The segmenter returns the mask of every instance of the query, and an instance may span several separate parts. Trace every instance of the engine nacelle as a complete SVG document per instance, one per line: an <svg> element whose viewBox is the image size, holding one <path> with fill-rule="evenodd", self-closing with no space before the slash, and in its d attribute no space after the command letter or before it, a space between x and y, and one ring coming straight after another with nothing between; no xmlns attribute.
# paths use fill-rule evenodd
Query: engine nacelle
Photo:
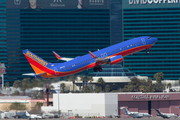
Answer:
<svg viewBox="0 0 180 120"><path fill-rule="evenodd" d="M121 55L117 55L119 56L116 56L110 59L110 65L113 65L123 61L123 57Z"/></svg>

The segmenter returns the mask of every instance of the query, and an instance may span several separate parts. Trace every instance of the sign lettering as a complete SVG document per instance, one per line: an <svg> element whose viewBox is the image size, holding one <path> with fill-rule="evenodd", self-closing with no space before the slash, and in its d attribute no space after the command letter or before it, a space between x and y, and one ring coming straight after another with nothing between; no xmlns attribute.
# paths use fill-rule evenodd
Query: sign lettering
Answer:
<svg viewBox="0 0 180 120"><path fill-rule="evenodd" d="M133 95L130 97L134 100L146 100L159 99L169 99L169 95Z"/></svg>
<svg viewBox="0 0 180 120"><path fill-rule="evenodd" d="M48 63L41 59L35 55L34 55L28 51L27 50L26 55L30 57L36 61L44 66L47 66Z"/></svg>

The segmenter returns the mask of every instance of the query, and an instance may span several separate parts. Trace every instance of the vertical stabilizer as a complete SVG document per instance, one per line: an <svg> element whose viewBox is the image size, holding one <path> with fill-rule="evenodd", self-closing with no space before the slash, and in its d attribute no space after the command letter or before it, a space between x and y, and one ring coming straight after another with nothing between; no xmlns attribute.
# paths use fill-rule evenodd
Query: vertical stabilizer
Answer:
<svg viewBox="0 0 180 120"><path fill-rule="evenodd" d="M125 113L127 116L130 112L124 107L119 108L122 109Z"/></svg>
<svg viewBox="0 0 180 120"><path fill-rule="evenodd" d="M26 110L26 116L30 116L30 115Z"/></svg>

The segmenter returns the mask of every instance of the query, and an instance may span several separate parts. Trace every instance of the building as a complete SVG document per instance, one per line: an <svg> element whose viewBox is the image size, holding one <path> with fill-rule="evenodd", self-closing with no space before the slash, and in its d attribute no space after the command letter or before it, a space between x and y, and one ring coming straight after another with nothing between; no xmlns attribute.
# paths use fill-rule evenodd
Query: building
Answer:
<svg viewBox="0 0 180 120"><path fill-rule="evenodd" d="M124 41L133 37L144 36L142 35L152 36L158 38L158 42L150 49L150 53L148 55L143 51L137 53L131 56L124 57L124 67L129 69L131 72L135 72L138 75L153 77L156 72L164 72L164 79L173 80L178 80L180 77L180 60L179 62L180 56L180 36L179 32L180 26L179 21L180 17L179 13L180 9L179 4L180 6L180 1L172 2L174 1L148 0L141 1L131 0L123 0L123 27L124 33L123 31Z"/></svg>
<svg viewBox="0 0 180 120"><path fill-rule="evenodd" d="M1 0L1 13L0 20L2 21L0 25L0 43L1 47L0 56L0 62L6 63L6 69L5 82L8 81L12 84L14 80L21 80L26 76L22 76L23 73L30 73L34 72L25 58L22 53L22 50L28 49L49 62L56 62L56 58L51 51L55 51L62 56L67 57L73 57L88 54L88 50L94 51L132 38L146 35L156 37L160 40L150 49L150 54L146 55L145 51L139 52L131 56L124 57L123 67L124 67L137 75L153 77L154 74L158 72L163 72L165 77L164 78L169 80L176 79L176 80L180 78L179 63L180 54L179 49L180 45L179 26L179 18L180 20L179 11L179 1L176 3L169 3L168 1L162 2L163 1L149 3L149 1L123 0L83 0L83 6L79 7L78 0L37 0L37 8L31 8L28 0Z"/></svg>
<svg viewBox="0 0 180 120"><path fill-rule="evenodd" d="M26 96L0 96L0 111L10 111L10 106L12 103L16 103L17 102L25 105L26 106L26 110L31 111L29 110L38 109L37 105L36 107L37 102L39 102L43 103L43 106L47 106L47 101L46 97L45 99L31 99L30 97ZM54 98L49 98L49 103L52 103L53 99Z"/></svg>
<svg viewBox="0 0 180 120"><path fill-rule="evenodd" d="M165 113L169 113L180 114L179 105L180 107L180 93L146 93L136 92L133 92L129 93L78 93L70 94L72 93L67 94L54 94L53 97L53 106L46 107L46 106L41 107L41 110L46 112L55 111L61 110L62 113L70 116L74 116L78 114L80 116L86 117L91 116L102 116L100 117L106 116L110 116L119 115L124 118L129 117L119 108L122 107L126 107L129 111L134 112L143 112L151 114L154 117L158 116L157 115L154 109L159 109L159 111Z"/></svg>

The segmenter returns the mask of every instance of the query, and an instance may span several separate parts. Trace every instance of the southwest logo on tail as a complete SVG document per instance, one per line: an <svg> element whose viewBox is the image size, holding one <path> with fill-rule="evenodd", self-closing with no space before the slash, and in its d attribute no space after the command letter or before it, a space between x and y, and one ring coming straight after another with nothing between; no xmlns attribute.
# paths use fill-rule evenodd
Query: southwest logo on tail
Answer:
<svg viewBox="0 0 180 120"><path fill-rule="evenodd" d="M59 55L54 51L53 52L59 61L60 60L64 60L68 62L60 63L49 63L33 53L28 50L23 50L23 53L27 59L33 69L35 73L22 74L25 75L32 75L38 77L50 78L66 76L80 72L88 69L92 69L92 67L95 72L99 71L100 73L102 70L102 65L107 64L113 65L119 63L123 61L123 57L143 50L145 49L147 54L148 52L149 54L148 48L149 50L152 46L152 45L156 43L157 39L158 38L152 38L149 36L142 36L144 37L140 37L125 41L126 42L119 43L103 49L93 52L89 51L89 54L87 54L83 56L79 56L75 58L68 58L62 57Z"/></svg>

